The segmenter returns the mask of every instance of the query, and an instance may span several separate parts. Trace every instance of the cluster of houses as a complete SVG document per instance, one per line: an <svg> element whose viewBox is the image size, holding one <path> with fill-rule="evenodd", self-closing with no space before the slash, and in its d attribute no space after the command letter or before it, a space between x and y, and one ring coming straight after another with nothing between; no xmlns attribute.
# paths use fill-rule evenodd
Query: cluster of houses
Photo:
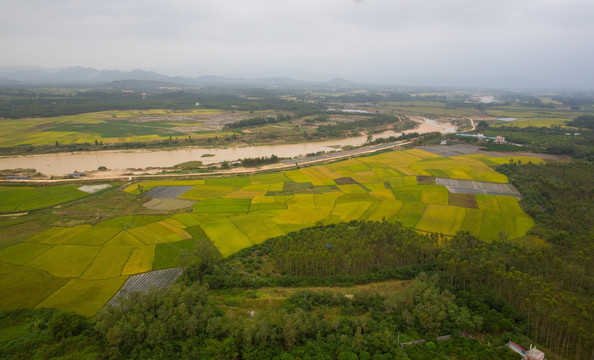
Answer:
<svg viewBox="0 0 594 360"><path fill-rule="evenodd" d="M493 141L497 144L506 144L507 142L503 136L489 137L486 136L482 134L475 134L457 133L456 136L469 137L478 138L479 140L488 141Z"/></svg>

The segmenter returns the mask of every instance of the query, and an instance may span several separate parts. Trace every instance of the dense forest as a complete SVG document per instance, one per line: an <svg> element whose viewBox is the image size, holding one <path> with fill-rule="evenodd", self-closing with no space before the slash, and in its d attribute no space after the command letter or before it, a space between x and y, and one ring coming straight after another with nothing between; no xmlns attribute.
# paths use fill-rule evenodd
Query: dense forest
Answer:
<svg viewBox="0 0 594 360"><path fill-rule="evenodd" d="M273 117L260 117L242 120L235 122L226 124L225 127L232 129L243 128L263 125L272 124L285 121L290 121L292 116L283 114L279 114Z"/></svg>

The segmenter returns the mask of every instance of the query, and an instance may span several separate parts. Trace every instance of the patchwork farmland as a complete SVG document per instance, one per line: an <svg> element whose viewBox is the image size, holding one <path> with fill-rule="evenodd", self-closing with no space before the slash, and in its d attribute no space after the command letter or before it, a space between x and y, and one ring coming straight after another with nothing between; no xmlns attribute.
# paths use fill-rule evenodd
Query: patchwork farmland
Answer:
<svg viewBox="0 0 594 360"><path fill-rule="evenodd" d="M418 149L387 153L283 172L248 176L174 181L146 181L129 185L124 191L131 197L151 195L166 200L185 200L183 209L160 209L160 216L142 215L112 218L93 224L55 227L33 235L23 241L0 250L0 310L20 307L58 307L89 316L94 314L111 299L131 276L155 270L176 267L176 258L184 250L192 248L195 240L204 237L210 239L224 257L273 237L318 224L329 224L352 220L397 221L420 232L435 233L450 236L461 230L469 231L487 241L503 236L512 239L522 238L535 222L523 212L515 196L455 193L434 178L462 180L458 184L470 182L492 183L507 187L507 178L493 170L492 165L504 161L480 154L445 157Z"/></svg>

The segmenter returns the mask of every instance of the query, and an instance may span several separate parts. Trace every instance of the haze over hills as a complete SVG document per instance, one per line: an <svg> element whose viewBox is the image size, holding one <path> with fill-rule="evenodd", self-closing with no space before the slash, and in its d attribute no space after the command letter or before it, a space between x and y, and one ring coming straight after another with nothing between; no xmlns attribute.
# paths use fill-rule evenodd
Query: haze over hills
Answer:
<svg viewBox="0 0 594 360"><path fill-rule="evenodd" d="M0 86L8 87L17 86L83 86L124 87L128 86L141 87L190 87L201 86L287 88L315 87L320 86L338 88L393 86L469 88L516 89L556 89L565 87L554 82L539 79L507 77L404 77L400 79L378 78L367 79L360 76L353 75L354 81L336 77L327 80L320 76L318 80L312 80L310 76L306 76L307 80L303 80L281 75L278 71L273 74L253 74L255 77L227 77L212 75L206 75L195 77L170 76L152 71L137 69L131 71L111 70L102 70L77 66L64 68L18 67L0 67ZM297 74L288 70L287 73Z"/></svg>

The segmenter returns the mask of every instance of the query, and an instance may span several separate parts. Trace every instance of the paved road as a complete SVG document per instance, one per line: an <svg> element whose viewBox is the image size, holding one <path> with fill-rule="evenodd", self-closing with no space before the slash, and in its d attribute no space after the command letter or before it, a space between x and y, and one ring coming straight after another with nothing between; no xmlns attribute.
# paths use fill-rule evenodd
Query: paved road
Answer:
<svg viewBox="0 0 594 360"><path fill-rule="evenodd" d="M164 178L186 178L199 176L236 175L248 175L266 171L272 171L289 169L297 165L313 164L333 160L337 160L354 156L378 151L404 145L411 143L411 139L406 141L400 141L364 147L316 156L285 160L278 163L260 168L239 168L210 172L179 174L159 174L137 175L122 175L99 177L83 177L75 179L40 179L18 180L3 180L7 182L34 183L55 183L68 182L72 183L77 182L139 179Z"/></svg>
<svg viewBox="0 0 594 360"><path fill-rule="evenodd" d="M298 165L309 164L348 157L367 153L371 153L390 148L397 146L401 146L407 144L411 142L410 140L406 141L399 141L369 146L366 146L349 150L347 150L315 156L301 158L282 160L281 163L288 165Z"/></svg>

